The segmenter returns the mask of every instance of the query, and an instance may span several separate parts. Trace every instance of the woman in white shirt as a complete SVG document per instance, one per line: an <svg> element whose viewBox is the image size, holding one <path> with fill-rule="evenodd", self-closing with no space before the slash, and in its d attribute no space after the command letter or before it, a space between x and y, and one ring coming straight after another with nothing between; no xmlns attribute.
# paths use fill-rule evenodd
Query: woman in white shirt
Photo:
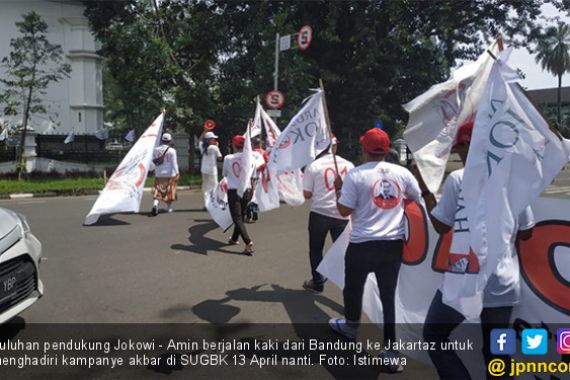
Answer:
<svg viewBox="0 0 570 380"><path fill-rule="evenodd" d="M153 216L158 215L158 206L160 199L168 204L168 212L172 212L172 202L177 200L176 187L179 177L179 170L177 160L177 155L175 149L171 146L172 140L172 136L168 133L164 133L161 140L161 145L154 150L153 157L153 163L155 166L155 177L152 213Z"/></svg>
<svg viewBox="0 0 570 380"><path fill-rule="evenodd" d="M202 190L204 197L204 210L206 203L207 195L209 191L215 188L218 182L218 176L217 161L222 161L222 155L220 151L218 141L217 142L218 136L211 131L207 132L204 130L201 136L200 150L201 155Z"/></svg>

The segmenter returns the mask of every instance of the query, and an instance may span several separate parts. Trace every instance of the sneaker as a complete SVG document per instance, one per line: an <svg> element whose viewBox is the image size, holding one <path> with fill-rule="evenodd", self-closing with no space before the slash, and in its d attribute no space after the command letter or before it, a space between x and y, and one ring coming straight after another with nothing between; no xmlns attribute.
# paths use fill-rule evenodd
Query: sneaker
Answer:
<svg viewBox="0 0 570 380"><path fill-rule="evenodd" d="M255 252L253 244L253 242L250 242L250 243L246 245L244 250L243 253L244 254L248 256L253 256L254 251Z"/></svg>
<svg viewBox="0 0 570 380"><path fill-rule="evenodd" d="M151 212L152 216L157 216L158 214L158 206L153 206Z"/></svg>
<svg viewBox="0 0 570 380"><path fill-rule="evenodd" d="M252 219L254 222L258 220L258 213L256 212L254 212L252 216Z"/></svg>
<svg viewBox="0 0 570 380"><path fill-rule="evenodd" d="M317 285L313 279L309 279L309 280L304 281L303 286L304 289L309 291L313 293L320 293L323 291L324 287L321 283L321 285Z"/></svg>
<svg viewBox="0 0 570 380"><path fill-rule="evenodd" d="M378 354L379 358L381 358L383 363L388 363L382 365L391 373L399 373L403 372L404 368L401 364L400 356L398 352L393 350L383 350Z"/></svg>
<svg viewBox="0 0 570 380"><path fill-rule="evenodd" d="M237 241L235 241L230 238L228 241L228 244L231 245L237 245L240 243Z"/></svg>
<svg viewBox="0 0 570 380"><path fill-rule="evenodd" d="M351 340L355 340L357 333L357 327L353 326L349 326L345 318L333 318L329 320L329 325L333 331Z"/></svg>

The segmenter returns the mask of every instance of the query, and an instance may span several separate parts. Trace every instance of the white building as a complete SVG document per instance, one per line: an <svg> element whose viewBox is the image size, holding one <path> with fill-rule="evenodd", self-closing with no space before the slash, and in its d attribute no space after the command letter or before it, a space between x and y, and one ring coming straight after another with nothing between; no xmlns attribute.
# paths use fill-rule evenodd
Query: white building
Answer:
<svg viewBox="0 0 570 380"><path fill-rule="evenodd" d="M34 10L48 25L47 39L53 44L58 44L62 46L66 59L72 68L71 77L51 84L44 99L44 104L48 109L48 114L35 116L30 121L30 126L41 134L66 134L73 129L75 134L93 134L103 126L103 105L101 59L96 53L98 45L88 27L88 20L83 16L84 8L81 2L58 0L0 0L0 59L10 53L10 40L20 35L15 23L22 20L22 15ZM0 68L0 76L6 72ZM4 116L0 105L0 117ZM50 118L56 122L50 122Z"/></svg>

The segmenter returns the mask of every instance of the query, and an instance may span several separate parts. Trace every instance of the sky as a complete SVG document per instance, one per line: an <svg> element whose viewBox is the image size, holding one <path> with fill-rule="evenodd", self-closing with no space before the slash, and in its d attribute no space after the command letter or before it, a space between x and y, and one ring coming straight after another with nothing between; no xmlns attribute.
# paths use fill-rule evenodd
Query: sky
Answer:
<svg viewBox="0 0 570 380"><path fill-rule="evenodd" d="M521 49L515 49L512 53L508 62L511 67L521 69L526 75L526 79L521 81L521 85L529 90L547 88L554 88L558 86L558 81L557 77L550 73L542 70L539 64L535 62L535 56L530 54L525 48ZM544 4L542 7L542 14L548 17L559 16L560 20L570 24L570 18L564 14L559 12L555 7L550 4ZM570 86L570 73L566 73L562 78L562 86Z"/></svg>

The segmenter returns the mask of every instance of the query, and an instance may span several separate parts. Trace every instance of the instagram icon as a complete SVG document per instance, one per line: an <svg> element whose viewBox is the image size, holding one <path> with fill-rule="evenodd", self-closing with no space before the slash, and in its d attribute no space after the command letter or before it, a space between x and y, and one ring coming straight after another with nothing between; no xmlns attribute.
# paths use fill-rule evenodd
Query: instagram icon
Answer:
<svg viewBox="0 0 570 380"><path fill-rule="evenodd" d="M557 331L557 352L561 354L570 354L570 329L568 328L559 328Z"/></svg>

